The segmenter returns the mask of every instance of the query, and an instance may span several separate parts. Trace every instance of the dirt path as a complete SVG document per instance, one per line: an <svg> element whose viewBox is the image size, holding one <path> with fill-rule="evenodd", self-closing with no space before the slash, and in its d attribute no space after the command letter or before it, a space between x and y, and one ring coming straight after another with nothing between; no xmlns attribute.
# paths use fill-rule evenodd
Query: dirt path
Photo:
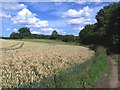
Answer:
<svg viewBox="0 0 120 90"><path fill-rule="evenodd" d="M96 84L95 88L118 88L118 66L116 62L115 63L115 59L114 61L113 58L109 56L108 57L108 65L109 63L108 71L98 83Z"/></svg>

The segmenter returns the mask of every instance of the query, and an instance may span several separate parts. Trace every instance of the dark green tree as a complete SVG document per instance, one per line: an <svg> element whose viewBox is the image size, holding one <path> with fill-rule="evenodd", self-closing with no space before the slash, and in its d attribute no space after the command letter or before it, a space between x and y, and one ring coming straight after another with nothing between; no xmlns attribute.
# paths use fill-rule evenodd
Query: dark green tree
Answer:
<svg viewBox="0 0 120 90"><path fill-rule="evenodd" d="M109 6L109 13L108 22L106 24L106 30L107 36L109 43L109 51L115 52L116 54L116 52L120 53L119 45L120 39L120 2L116 3L114 3Z"/></svg>
<svg viewBox="0 0 120 90"><path fill-rule="evenodd" d="M10 38L13 39L21 39L20 34L18 33L13 32L12 34L11 32Z"/></svg>
<svg viewBox="0 0 120 90"><path fill-rule="evenodd" d="M59 35L57 31L55 30L54 30L51 35L50 38L51 39L58 39Z"/></svg>
<svg viewBox="0 0 120 90"><path fill-rule="evenodd" d="M24 28L21 28L17 31L19 32L21 37L24 38L30 38L31 36L30 28L26 27L22 27Z"/></svg>
<svg viewBox="0 0 120 90"><path fill-rule="evenodd" d="M120 27L120 2L115 2L117 3L113 3L107 6L106 6L99 11L96 16L97 23L93 25L86 25L84 29L79 33L79 38L80 36L81 43L86 44L95 44L102 45L106 47L107 47L109 52L120 53L120 51L118 47L120 45L118 45L120 41L120 29L119 31Z"/></svg>
<svg viewBox="0 0 120 90"><path fill-rule="evenodd" d="M81 30L79 34L81 42L81 43L85 44L89 44L93 43L93 42L95 38L94 39L95 35L93 32L94 26L95 25L86 25L83 30Z"/></svg>
<svg viewBox="0 0 120 90"><path fill-rule="evenodd" d="M61 39L62 41L67 42L74 42L76 38L75 37L74 35L63 35Z"/></svg>

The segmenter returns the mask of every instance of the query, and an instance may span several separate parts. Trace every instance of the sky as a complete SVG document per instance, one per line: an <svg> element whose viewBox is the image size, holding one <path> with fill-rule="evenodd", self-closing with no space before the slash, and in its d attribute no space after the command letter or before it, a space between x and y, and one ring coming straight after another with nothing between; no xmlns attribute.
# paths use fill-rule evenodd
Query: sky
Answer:
<svg viewBox="0 0 120 90"><path fill-rule="evenodd" d="M113 2L103 2L99 0L96 1L98 2L80 2L80 0L79 1L69 2L21 2L17 1L11 2L2 2L2 4L0 6L1 9L0 14L0 25L2 25L0 29L2 31L0 35L0 36L4 36L7 37L13 32L18 32L18 29L22 27L29 27L32 34L40 34L51 35L52 31L55 30L60 34L65 35L67 34L72 35L78 36L80 31L84 28L84 26L88 24L92 24L96 23L96 21L95 17L98 11L105 6Z"/></svg>

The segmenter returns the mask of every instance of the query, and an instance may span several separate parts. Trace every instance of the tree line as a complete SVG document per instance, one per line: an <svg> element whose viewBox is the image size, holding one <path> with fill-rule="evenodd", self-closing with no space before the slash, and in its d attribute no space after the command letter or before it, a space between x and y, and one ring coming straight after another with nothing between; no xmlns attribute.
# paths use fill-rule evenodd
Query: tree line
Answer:
<svg viewBox="0 0 120 90"><path fill-rule="evenodd" d="M57 40L61 40L65 42L77 42L79 37L78 36L70 35L63 35L57 34L59 33L55 30L53 31L51 35L47 35L39 34L41 35L37 34L31 34L30 29L31 28L25 27L21 28L18 30L18 33L14 32L11 33L10 38L11 39L50 39Z"/></svg>
<svg viewBox="0 0 120 90"><path fill-rule="evenodd" d="M100 9L96 16L97 23L89 25L86 25L83 30L80 31L79 35L80 39L80 43L85 44L103 45L104 46L107 48L107 52L110 53L120 53L119 43L120 41L120 2L116 2L114 3L113 3L109 5L104 7L105 8Z"/></svg>

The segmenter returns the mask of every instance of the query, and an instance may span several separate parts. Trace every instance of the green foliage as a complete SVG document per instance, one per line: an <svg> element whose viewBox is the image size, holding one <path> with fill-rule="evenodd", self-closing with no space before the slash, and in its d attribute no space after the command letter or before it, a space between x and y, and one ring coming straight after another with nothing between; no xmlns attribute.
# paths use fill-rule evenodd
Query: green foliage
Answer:
<svg viewBox="0 0 120 90"><path fill-rule="evenodd" d="M59 35L58 32L54 30L52 33L52 36L51 34L50 39L58 39Z"/></svg>
<svg viewBox="0 0 120 90"><path fill-rule="evenodd" d="M93 44L89 46L90 49L95 51L96 53L97 49L97 45L93 45Z"/></svg>
<svg viewBox="0 0 120 90"><path fill-rule="evenodd" d="M66 42L73 42L78 43L79 41L79 37L72 35L59 35L58 32L54 30L51 35L47 35L39 34L41 35L37 34L31 34L30 29L31 28L24 27L22 28L21 28L17 31L20 33L17 33L13 32L10 36L11 39L47 39L60 40Z"/></svg>
<svg viewBox="0 0 120 90"><path fill-rule="evenodd" d="M93 40L94 36L93 29L94 29L94 25L86 25L82 31L81 29L81 32L79 34L81 41L81 43L87 44L91 44Z"/></svg>
<svg viewBox="0 0 120 90"><path fill-rule="evenodd" d="M48 37L42 34L41 35L35 34L31 34L31 39L46 39Z"/></svg>
<svg viewBox="0 0 120 90"><path fill-rule="evenodd" d="M79 33L80 40L81 38L81 43L86 44L95 44L102 45L108 48L107 52L109 53L107 54L112 53L120 53L120 51L118 47L118 43L120 42L120 29L119 31L120 25L120 2L115 2L117 3L113 3L107 6L106 6L98 12L96 16L97 22L96 24L92 25L86 25L84 29L80 31L82 32Z"/></svg>
<svg viewBox="0 0 120 90"><path fill-rule="evenodd" d="M11 32L10 38L13 39L21 39L21 37L19 33L17 33L13 32L12 34Z"/></svg>
<svg viewBox="0 0 120 90"><path fill-rule="evenodd" d="M11 39L18 39L27 38L31 38L31 36L30 29L26 27L22 27L24 28L20 28L18 31L18 33L13 32L10 36Z"/></svg>
<svg viewBox="0 0 120 90"><path fill-rule="evenodd" d="M62 41L67 42L74 42L75 40L75 36L73 35L63 35L61 39Z"/></svg>
<svg viewBox="0 0 120 90"><path fill-rule="evenodd" d="M20 28L18 31L21 37L24 38L30 38L31 33L30 32L30 28L26 27L22 27L24 28Z"/></svg>

